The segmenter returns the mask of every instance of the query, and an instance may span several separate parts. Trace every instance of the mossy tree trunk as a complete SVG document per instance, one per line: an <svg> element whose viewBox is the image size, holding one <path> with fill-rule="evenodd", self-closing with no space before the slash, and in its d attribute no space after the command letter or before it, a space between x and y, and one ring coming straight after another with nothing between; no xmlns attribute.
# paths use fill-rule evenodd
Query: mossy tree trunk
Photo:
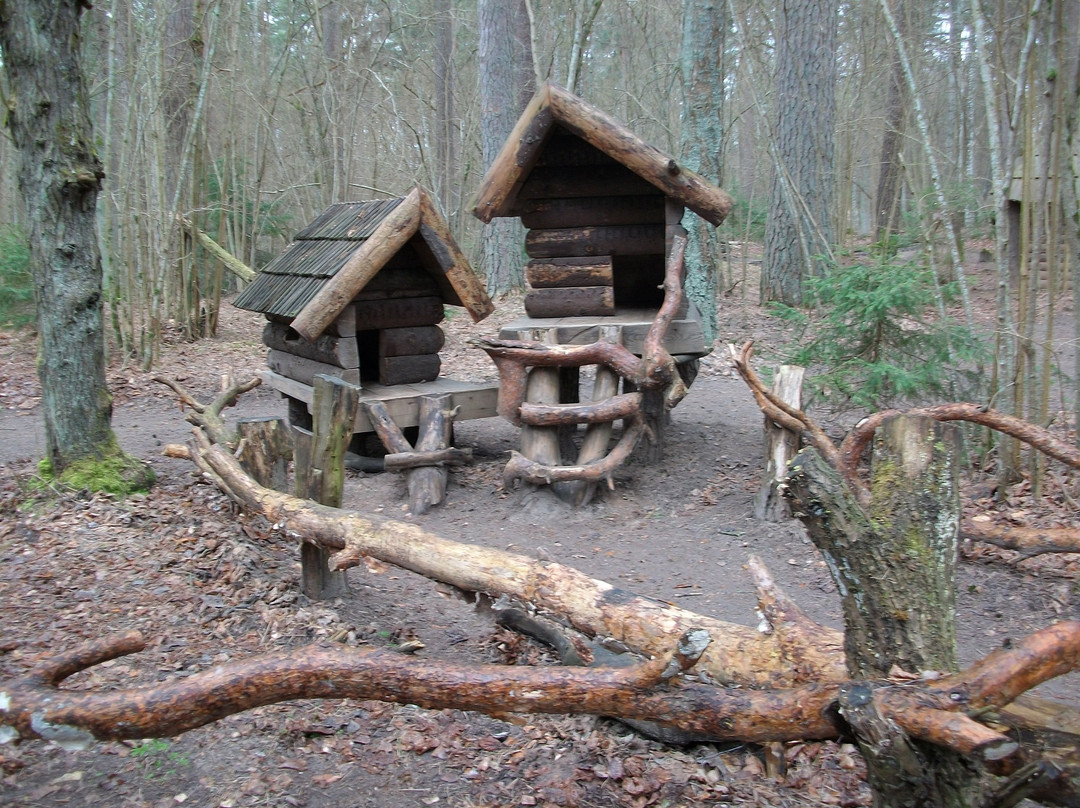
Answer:
<svg viewBox="0 0 1080 808"><path fill-rule="evenodd" d="M95 227L96 203L104 172L93 146L93 135L80 59L80 15L90 4L74 0L1 0L0 5L0 45L8 86L7 124L19 155L17 175L27 214L40 339L39 374L41 382L48 459L56 475L77 461L118 452L111 430L111 401L105 379L102 307L102 266Z"/></svg>
<svg viewBox="0 0 1080 808"><path fill-rule="evenodd" d="M814 450L804 450L792 463L787 484L795 513L825 557L843 599L846 663L853 678L882 679L896 666L911 673L955 670L956 567L960 510L957 481L956 427L923 417L899 416L884 423L875 436L869 502L861 505L837 472ZM872 688L866 687L844 695L839 706L857 738L868 765L868 777L878 807L978 805L980 775L962 755L907 738L898 727L875 712Z"/></svg>

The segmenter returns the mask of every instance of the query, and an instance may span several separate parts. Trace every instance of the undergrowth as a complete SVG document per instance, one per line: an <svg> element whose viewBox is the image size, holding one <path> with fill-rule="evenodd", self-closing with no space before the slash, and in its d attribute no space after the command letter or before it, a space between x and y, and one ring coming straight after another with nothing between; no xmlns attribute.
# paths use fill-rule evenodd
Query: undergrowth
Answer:
<svg viewBox="0 0 1080 808"><path fill-rule="evenodd" d="M941 312L959 291L955 284L939 285L932 270L884 256L874 261L830 268L823 277L806 279L808 311L774 303L770 311L796 326L796 335L782 361L808 368L805 395L807 401L839 411L850 409L876 410L934 399L957 400L977 395L981 376L976 370L986 351L978 335Z"/></svg>
<svg viewBox="0 0 1080 808"><path fill-rule="evenodd" d="M0 327L15 328L31 324L35 318L32 275L30 269L30 253L24 234L18 228L8 225L0 225Z"/></svg>

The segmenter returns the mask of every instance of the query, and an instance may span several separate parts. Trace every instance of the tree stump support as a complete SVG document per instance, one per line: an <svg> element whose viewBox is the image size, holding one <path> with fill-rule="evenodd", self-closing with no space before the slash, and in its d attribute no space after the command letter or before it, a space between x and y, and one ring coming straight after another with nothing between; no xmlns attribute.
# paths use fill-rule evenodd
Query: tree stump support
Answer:
<svg viewBox="0 0 1080 808"><path fill-rule="evenodd" d="M421 515L445 500L448 465L460 465L472 461L472 450L452 448L453 422L456 412L451 406L451 395L444 395L420 397L419 433L415 447L409 441L391 417L382 401L375 399L361 402L369 420L388 452L385 458L386 471L405 471L410 512Z"/></svg>
<svg viewBox="0 0 1080 808"><path fill-rule="evenodd" d="M788 464L800 449L800 435L765 417L764 434L766 467L761 486L755 498L755 518L776 523L791 517L789 503L781 496L780 485L786 476ZM795 409L801 409L801 390L806 369L793 365L781 365L773 381L772 393Z"/></svg>
<svg viewBox="0 0 1080 808"><path fill-rule="evenodd" d="M287 493L288 475L288 461L293 459L294 451L293 441L286 420L278 417L249 417L239 419L237 423L237 445L235 453L243 468L264 487Z"/></svg>
<svg viewBox="0 0 1080 808"><path fill-rule="evenodd" d="M314 377L312 410L313 428L310 432L298 426L292 427L295 450L295 496L333 507L341 507L343 497L345 454L351 439L361 388L325 374ZM305 541L301 546L301 591L312 600L325 600L345 595L349 591L344 571L332 571L329 564L330 552L320 545Z"/></svg>
<svg viewBox="0 0 1080 808"><path fill-rule="evenodd" d="M790 465L787 486L795 516L803 522L810 536L822 552L841 594L845 625L845 658L850 677L868 679L882 679L895 667L916 675L925 670L955 672L956 568L959 541L958 434L955 427L924 416L899 415L883 421L874 438L869 499L866 505L815 448L801 451ZM868 780L881 808L913 808L925 805L978 805L979 772L963 754L905 736L899 727L876 720L872 693L853 693L840 703L867 762ZM901 748L912 752L905 758L897 754Z"/></svg>

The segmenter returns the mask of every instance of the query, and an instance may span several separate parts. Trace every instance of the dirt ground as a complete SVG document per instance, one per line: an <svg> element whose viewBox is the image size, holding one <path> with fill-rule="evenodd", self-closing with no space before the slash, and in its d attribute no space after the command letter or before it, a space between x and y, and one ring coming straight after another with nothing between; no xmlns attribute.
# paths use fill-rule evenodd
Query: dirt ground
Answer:
<svg viewBox="0 0 1080 808"><path fill-rule="evenodd" d="M171 392L142 372L115 362L108 373L115 398L114 427L123 446L155 467L160 483L151 493L120 501L70 492L31 493L26 482L44 451L32 334L0 333L0 679L21 674L39 658L83 640L137 627L148 638L148 649L79 674L66 685L77 689L130 686L184 677L226 661L328 638L355 645L392 646L417 638L423 658L551 664L547 651L497 628L489 618L420 576L378 564L349 571L351 595L328 603L312 603L298 593L298 550L263 520L240 513L216 488L198 478L189 462L161 457L162 445L185 440L189 430ZM410 806L869 805L854 748L830 742L786 745L787 773L768 779L757 749L704 744L679 749L638 737L620 723L590 717L486 716L368 702L308 701L261 708L169 740L101 744L73 753L38 742L0 748L0 804L16 806L102 805L117 806ZM813 619L839 628L839 602L825 566L799 524L755 521L751 502L762 470L761 415L720 352L706 358L688 397L674 412L663 463L620 470L613 491L579 510L521 490L502 490L501 468L519 436L507 423L495 418L457 424L457 444L473 448L477 462L452 473L447 503L420 517L408 514L397 475L350 473L345 506L395 516L452 539L548 557L624 588L728 621L756 625L754 591L744 565L756 553ZM1080 555L1018 560L1005 551L969 546L959 573L961 662L969 663L1008 641L1060 619L1080 618ZM230 308L215 339L167 344L160 369L207 401L224 374L245 378L262 368L261 319ZM490 320L477 326L451 319L444 372L463 378L493 378L493 366L463 341L516 316L516 301L504 301ZM734 296L722 304L722 341L780 344L786 334L751 302ZM285 414L274 391L258 387L229 416ZM1043 686L1039 694L1080 703L1080 679L1074 674ZM1010 505L1017 520L1045 518L1020 497Z"/></svg>

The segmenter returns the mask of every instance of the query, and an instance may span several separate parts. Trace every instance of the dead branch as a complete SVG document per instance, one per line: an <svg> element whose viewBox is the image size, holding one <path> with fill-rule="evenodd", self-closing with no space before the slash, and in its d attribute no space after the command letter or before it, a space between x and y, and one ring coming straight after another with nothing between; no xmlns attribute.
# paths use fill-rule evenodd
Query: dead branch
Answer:
<svg viewBox="0 0 1080 808"><path fill-rule="evenodd" d="M511 451L511 458L505 467L503 475L505 488L510 488L514 480L521 479L534 484L547 484L570 481L599 482L606 479L611 486L611 476L630 456L645 430L645 426L639 414L624 421L624 432L618 441L605 458L582 465L568 466L550 466L534 461L515 451Z"/></svg>
<svg viewBox="0 0 1080 808"><path fill-rule="evenodd" d="M640 413L642 396L638 391L613 396L605 400L576 404L543 405L523 401L519 409L521 423L531 426L553 426L603 423L627 418Z"/></svg>
<svg viewBox="0 0 1080 808"><path fill-rule="evenodd" d="M235 405L239 396L253 389L262 383L261 377L256 376L243 383L235 384L228 380L223 391L209 404L200 403L195 397L176 381L161 375L153 375L152 380L168 387L177 395L182 410L186 407L192 411L185 414L185 419L190 423L204 430L211 438L214 443L232 446L236 437L229 431L221 414L226 409Z"/></svg>
<svg viewBox="0 0 1080 808"><path fill-rule="evenodd" d="M635 717L720 740L765 741L836 738L846 731L834 708L845 686L864 684L881 715L915 738L950 747L982 760L1003 760L1018 748L1010 739L966 717L982 707L1004 704L1034 685L1075 668L1080 660L1080 621L1053 626L993 654L962 673L934 682L815 684L784 690L729 690L681 679L677 688L664 685L665 677L677 676L696 664L709 639L707 632L695 629L678 638L676 652L628 668L521 668L491 665L463 666L444 661L425 661L390 652L321 643L232 663L176 681L146 687L104 692L59 690L59 685L70 676L99 663L142 650L145 645L137 631L85 644L44 661L21 678L0 684L2 723L8 737L41 738L77 746L96 740L170 736L251 708L297 698L357 698L489 712L569 713Z"/></svg>
<svg viewBox="0 0 1080 808"><path fill-rule="evenodd" d="M1014 526L977 522L966 518L961 525L961 536L966 539L987 543L1006 549L1018 551L1025 559L1048 553L1080 553L1080 528L1039 528Z"/></svg>
<svg viewBox="0 0 1080 808"><path fill-rule="evenodd" d="M836 445L820 426L800 409L793 407L772 392L757 375L750 363L753 352L753 341L749 340L738 351L733 344L729 349L734 367L751 391L764 414L784 429L804 436L805 440L816 448L833 467L840 470L841 457ZM860 500L865 499L866 493L865 487L857 476L845 476L845 482L856 493Z"/></svg>
<svg viewBox="0 0 1080 808"><path fill-rule="evenodd" d="M837 468L846 477L854 473L865 448L872 439L876 429L888 418L901 412L916 415L924 415L939 421L964 421L977 424L1008 435L1073 468L1080 469L1080 449L1060 440L1047 430L1023 420L973 403L959 402L906 410L888 410L876 413L862 420L845 438L840 447L840 464Z"/></svg>

